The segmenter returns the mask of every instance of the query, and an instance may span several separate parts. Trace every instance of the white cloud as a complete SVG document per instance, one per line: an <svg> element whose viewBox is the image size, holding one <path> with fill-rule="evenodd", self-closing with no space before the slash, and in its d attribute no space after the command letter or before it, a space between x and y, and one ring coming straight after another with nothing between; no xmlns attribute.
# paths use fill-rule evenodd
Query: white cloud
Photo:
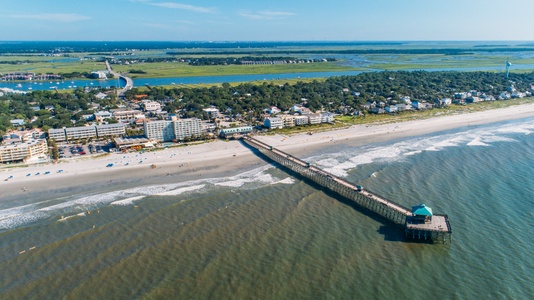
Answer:
<svg viewBox="0 0 534 300"><path fill-rule="evenodd" d="M77 14L48 14L44 13L42 14L19 14L4 16L6 17L18 19L42 20L48 21L65 22L74 22L88 20L92 18L90 17Z"/></svg>
<svg viewBox="0 0 534 300"><path fill-rule="evenodd" d="M243 17L255 20L267 20L278 19L296 15L295 13L279 11L263 11L255 12L245 11L241 11L237 13Z"/></svg>
<svg viewBox="0 0 534 300"><path fill-rule="evenodd" d="M203 13L212 13L216 12L216 9L211 7L204 7L191 5L187 4L172 2L155 2L148 0L130 0L130 2L137 3L141 3L154 6L175 9L179 9Z"/></svg>

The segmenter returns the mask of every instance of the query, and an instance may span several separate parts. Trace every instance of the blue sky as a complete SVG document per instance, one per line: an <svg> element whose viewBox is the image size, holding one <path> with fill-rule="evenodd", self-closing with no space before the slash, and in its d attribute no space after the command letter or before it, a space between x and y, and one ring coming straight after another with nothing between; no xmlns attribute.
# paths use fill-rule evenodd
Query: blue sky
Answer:
<svg viewBox="0 0 534 300"><path fill-rule="evenodd" d="M534 40L534 0L332 0L328 1L306 0L268 0L264 1L242 0L221 1L209 0L42 0L7 0L2 3L0 13L0 40L99 40L130 41L153 40L178 41L285 41L293 40L314 41L372 41L421 40Z"/></svg>

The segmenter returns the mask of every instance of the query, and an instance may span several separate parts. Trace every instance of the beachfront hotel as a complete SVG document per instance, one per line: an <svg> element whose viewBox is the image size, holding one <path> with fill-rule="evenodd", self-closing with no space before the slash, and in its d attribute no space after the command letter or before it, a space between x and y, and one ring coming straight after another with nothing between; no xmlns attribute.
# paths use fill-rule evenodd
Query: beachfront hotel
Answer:
<svg viewBox="0 0 534 300"><path fill-rule="evenodd" d="M202 133L202 124L200 119L194 118L189 119L178 119L173 121L174 125L174 131L176 140L182 140L187 137L191 137L195 136L199 137Z"/></svg>
<svg viewBox="0 0 534 300"><path fill-rule="evenodd" d="M15 143L7 145L0 145L0 163L21 162L26 161L30 159L45 155L48 151L48 147L47 143L45 139L31 139L31 140L19 143Z"/></svg>
<svg viewBox="0 0 534 300"><path fill-rule="evenodd" d="M97 137L101 138L105 137L116 136L122 136L126 134L125 126L122 124L107 124L103 125L100 125L96 126L96 129Z"/></svg>
<svg viewBox="0 0 534 300"><path fill-rule="evenodd" d="M163 120L165 121L150 121L144 123L145 136L150 139L161 142L168 142L174 140L182 140L186 138L190 138L194 136L200 136L202 133L202 127L201 120L196 118L191 118L189 119L179 119L171 121Z"/></svg>
<svg viewBox="0 0 534 300"><path fill-rule="evenodd" d="M162 141L164 142L173 140L175 136L174 133L174 128L173 121L167 121L164 120L160 121L149 121L144 123L145 136L150 139L157 141Z"/></svg>
<svg viewBox="0 0 534 300"><path fill-rule="evenodd" d="M54 140L58 142L66 141L66 137L65 128L61 128L63 129L49 129L48 134L50 140Z"/></svg>
<svg viewBox="0 0 534 300"><path fill-rule="evenodd" d="M86 126L76 127L57 129L51 129L48 131L49 139L54 140L57 142L90 138L102 138L106 137L121 136L126 134L125 124L111 124L92 126Z"/></svg>
<svg viewBox="0 0 534 300"><path fill-rule="evenodd" d="M95 126L82 126L84 127L79 127L65 128L66 138L68 140L79 139L96 137L96 130Z"/></svg>

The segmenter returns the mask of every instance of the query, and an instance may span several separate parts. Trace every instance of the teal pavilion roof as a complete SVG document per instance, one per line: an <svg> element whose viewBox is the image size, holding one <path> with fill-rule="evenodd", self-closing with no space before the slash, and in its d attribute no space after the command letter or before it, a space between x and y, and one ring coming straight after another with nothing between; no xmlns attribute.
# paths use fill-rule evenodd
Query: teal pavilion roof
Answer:
<svg viewBox="0 0 534 300"><path fill-rule="evenodd" d="M426 207L425 204L421 204L417 206L412 206L412 212L414 215L431 216L433 215L432 210L430 207Z"/></svg>

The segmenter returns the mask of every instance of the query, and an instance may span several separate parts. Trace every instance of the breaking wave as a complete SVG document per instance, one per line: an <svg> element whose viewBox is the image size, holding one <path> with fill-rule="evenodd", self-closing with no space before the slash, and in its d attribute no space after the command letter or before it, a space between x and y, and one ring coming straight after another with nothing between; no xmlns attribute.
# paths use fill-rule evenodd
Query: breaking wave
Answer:
<svg viewBox="0 0 534 300"><path fill-rule="evenodd" d="M349 171L354 169L361 165L368 164L375 162L392 162L406 159L407 157L418 155L426 151L441 151L449 147L478 146L491 146L491 144L499 142L515 142L513 134L521 134L530 135L534 130L534 122L522 120L524 121L478 127L471 129L444 134L419 137L381 146L367 146L349 149L336 153L329 153L309 158L308 160L329 172L342 177L346 177Z"/></svg>

